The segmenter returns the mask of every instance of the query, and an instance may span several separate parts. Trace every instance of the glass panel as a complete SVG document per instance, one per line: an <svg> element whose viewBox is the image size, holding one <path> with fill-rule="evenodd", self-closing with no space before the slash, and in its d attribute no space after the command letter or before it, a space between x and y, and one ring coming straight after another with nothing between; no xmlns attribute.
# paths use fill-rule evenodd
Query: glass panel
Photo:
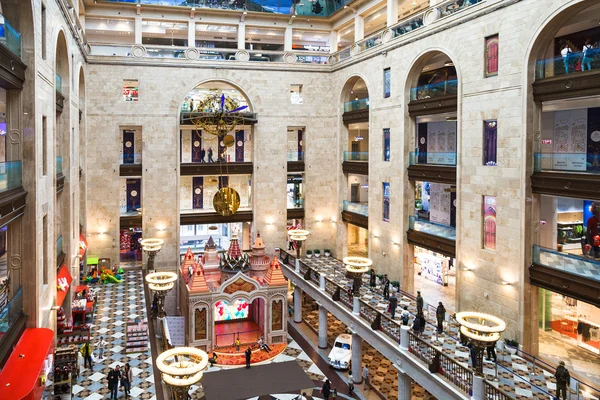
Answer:
<svg viewBox="0 0 600 400"><path fill-rule="evenodd" d="M384 146L383 151L384 149L383 160L386 161L390 161L390 129L386 127L383 131L384 135Z"/></svg>
<svg viewBox="0 0 600 400"><path fill-rule="evenodd" d="M60 93L62 93L62 79L57 73L56 76L55 81L56 79L55 85L55 89Z"/></svg>
<svg viewBox="0 0 600 400"><path fill-rule="evenodd" d="M287 156L287 161L303 161L304 159L303 152L295 151L288 151Z"/></svg>
<svg viewBox="0 0 600 400"><path fill-rule="evenodd" d="M359 152L345 151L344 154L344 161L359 161L368 162L369 158L369 153L367 152Z"/></svg>
<svg viewBox="0 0 600 400"><path fill-rule="evenodd" d="M487 166L497 166L497 120L490 120L488 121L484 121L484 155L483 164Z"/></svg>
<svg viewBox="0 0 600 400"><path fill-rule="evenodd" d="M386 68L385 70L384 68L384 98L389 98L391 95L391 70L390 68Z"/></svg>
<svg viewBox="0 0 600 400"><path fill-rule="evenodd" d="M344 211L353 212L353 213L363 215L368 217L368 206L367 204L355 203L345 200L344 199L343 205L343 209Z"/></svg>
<svg viewBox="0 0 600 400"><path fill-rule="evenodd" d="M570 153L534 153L534 169L536 172L547 171L563 171L581 173L585 173L600 174L600 165L598 156L594 154Z"/></svg>
<svg viewBox="0 0 600 400"><path fill-rule="evenodd" d="M21 56L21 36L19 32L0 14L0 43L4 44L11 52L20 58Z"/></svg>
<svg viewBox="0 0 600 400"><path fill-rule="evenodd" d="M440 13L441 17L445 17L451 15L468 7L474 5L483 1L484 0L455 0L437 7Z"/></svg>
<svg viewBox="0 0 600 400"><path fill-rule="evenodd" d="M56 160L56 173L57 175L63 172L63 162L62 157L57 157Z"/></svg>
<svg viewBox="0 0 600 400"><path fill-rule="evenodd" d="M600 68L600 48L589 48L584 51L578 52L564 52L564 55L546 59L538 60L536 68L536 79L546 78L581 71L587 71Z"/></svg>
<svg viewBox="0 0 600 400"><path fill-rule="evenodd" d="M409 219L409 228L418 231L432 235L452 240L456 240L456 228L451 226L436 223L410 216Z"/></svg>
<svg viewBox="0 0 600 400"><path fill-rule="evenodd" d="M424 13L406 20L401 21L400 23L392 27L393 36L396 37L401 36L405 34L413 31L423 26L423 17Z"/></svg>
<svg viewBox="0 0 600 400"><path fill-rule="evenodd" d="M385 222L389 222L390 216L390 185L388 182L384 182L383 185L383 221Z"/></svg>
<svg viewBox="0 0 600 400"><path fill-rule="evenodd" d="M22 288L19 289L12 298L5 306L0 309L0 345L3 345L2 341L4 337L6 337L5 333L9 331L10 329L16 322L21 315L23 315L23 307Z"/></svg>
<svg viewBox="0 0 600 400"><path fill-rule="evenodd" d="M15 188L22 186L22 161L11 161L9 162L0 163L0 192L6 191Z"/></svg>
<svg viewBox="0 0 600 400"><path fill-rule="evenodd" d="M458 80L449 80L440 82L424 85L411 88L411 100L420 100L445 96L452 95L457 95Z"/></svg>
<svg viewBox="0 0 600 400"><path fill-rule="evenodd" d="M61 254L63 253L63 235L59 236L56 242L56 253L55 253L57 257Z"/></svg>
<svg viewBox="0 0 600 400"><path fill-rule="evenodd" d="M348 112L361 110L370 108L369 107L369 98L365 98L363 99L355 100L347 102L345 102L344 107L344 112Z"/></svg>
<svg viewBox="0 0 600 400"><path fill-rule="evenodd" d="M456 165L456 152L411 152L409 161L411 165L425 164L432 165L449 165L453 166Z"/></svg>
<svg viewBox="0 0 600 400"><path fill-rule="evenodd" d="M600 281L600 260L569 254L535 245L533 247L533 263L541 265L568 273L584 277L593 280Z"/></svg>

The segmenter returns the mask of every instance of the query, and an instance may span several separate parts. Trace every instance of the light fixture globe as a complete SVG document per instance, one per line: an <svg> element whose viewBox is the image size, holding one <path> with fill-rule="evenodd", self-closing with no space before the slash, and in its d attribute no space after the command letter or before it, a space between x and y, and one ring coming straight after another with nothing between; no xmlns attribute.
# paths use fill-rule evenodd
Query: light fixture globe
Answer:
<svg viewBox="0 0 600 400"><path fill-rule="evenodd" d="M142 249L148 256L147 270L154 270L154 259L156 255L160 252L164 243L164 240L156 238L149 238L143 239L140 242Z"/></svg>
<svg viewBox="0 0 600 400"><path fill-rule="evenodd" d="M161 272L156 272L146 275L145 280L150 290L156 295L157 303L157 317L161 319L166 317L166 313L164 309L164 301L166 296L174 287L177 280L177 273L166 271L159 271Z"/></svg>
<svg viewBox="0 0 600 400"><path fill-rule="evenodd" d="M307 239L307 238L310 234L310 232L306 230L296 229L292 230L288 230L288 234L291 240L299 241L303 241Z"/></svg>
<svg viewBox="0 0 600 400"><path fill-rule="evenodd" d="M479 376L483 376L483 350L488 347L494 346L499 339L502 332L506 330L506 323L501 319L492 315L484 313L468 311L469 312L460 312L456 314L456 320L460 326L460 332L461 336L469 340L474 348L475 352L475 360L473 364L474 373Z"/></svg>
<svg viewBox="0 0 600 400"><path fill-rule="evenodd" d="M343 261L346 271L350 273L362 274L368 272L373 263L371 259L366 258L362 257L344 257Z"/></svg>
<svg viewBox="0 0 600 400"><path fill-rule="evenodd" d="M142 247L147 246L158 246L162 247L163 243L164 245L164 240L156 238L149 238L147 239L142 239L140 243Z"/></svg>
<svg viewBox="0 0 600 400"><path fill-rule="evenodd" d="M190 386L198 383L203 375L203 370L208 366L208 356L206 352L197 348L187 347L177 347L172 349L167 350L159 355L156 360L156 365L161 373L163 381L177 394L177 398L186 399Z"/></svg>

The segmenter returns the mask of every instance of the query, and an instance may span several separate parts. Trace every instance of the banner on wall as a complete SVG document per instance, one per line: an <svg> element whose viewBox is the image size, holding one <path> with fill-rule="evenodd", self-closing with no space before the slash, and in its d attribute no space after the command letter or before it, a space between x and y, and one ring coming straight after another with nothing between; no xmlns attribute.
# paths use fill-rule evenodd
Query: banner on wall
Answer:
<svg viewBox="0 0 600 400"><path fill-rule="evenodd" d="M123 164L130 164L134 163L134 156L135 150L134 137L135 135L133 131L125 130L123 132Z"/></svg>
<svg viewBox="0 0 600 400"><path fill-rule="evenodd" d="M429 201L430 221L433 222L445 225L451 225L451 193L444 190L451 187L449 186L451 185L435 183L430 183L430 197Z"/></svg>
<svg viewBox="0 0 600 400"><path fill-rule="evenodd" d="M126 211L128 212L135 211L139 208L141 203L140 197L141 191L141 179L126 179L126 186L127 196Z"/></svg>
<svg viewBox="0 0 600 400"><path fill-rule="evenodd" d="M201 130L193 130L191 134L191 138L192 144L191 148L192 150L192 162L203 162L202 155L202 141Z"/></svg>
<svg viewBox="0 0 600 400"><path fill-rule="evenodd" d="M600 172L600 108L590 108L588 111L587 136L587 171Z"/></svg>
<svg viewBox="0 0 600 400"><path fill-rule="evenodd" d="M554 139L553 144L554 148L553 169L573 171L586 171L586 167L588 132L588 109L577 109L573 110L557 111L554 114Z"/></svg>
<svg viewBox="0 0 600 400"><path fill-rule="evenodd" d="M426 156L426 162L429 164L456 165L456 121L443 121L441 122L433 122L427 123Z"/></svg>
<svg viewBox="0 0 600 400"><path fill-rule="evenodd" d="M390 214L390 185L388 182L384 182L383 185L383 221L385 222L389 222Z"/></svg>
<svg viewBox="0 0 600 400"><path fill-rule="evenodd" d="M238 130L237 132L236 130L235 141L235 161L238 162L244 162L244 144L245 146L244 140L245 134L244 130Z"/></svg>
<svg viewBox="0 0 600 400"><path fill-rule="evenodd" d="M204 177L193 177L192 190L192 205L193 209L203 209L203 203L204 181Z"/></svg>

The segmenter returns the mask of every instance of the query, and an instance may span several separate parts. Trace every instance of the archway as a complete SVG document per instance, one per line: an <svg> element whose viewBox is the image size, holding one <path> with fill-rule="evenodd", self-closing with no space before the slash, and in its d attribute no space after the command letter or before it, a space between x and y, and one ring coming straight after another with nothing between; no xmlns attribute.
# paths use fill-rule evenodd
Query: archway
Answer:
<svg viewBox="0 0 600 400"><path fill-rule="evenodd" d="M404 144L408 152L405 156L409 161L409 172L406 177L405 215L409 216L409 233L415 232L429 236L432 246L418 246L405 242L403 265L403 289L414 294L418 291L428 294L427 303L436 304L440 301L451 311L456 310L458 288L456 262L456 248L440 252L437 243L449 240L456 241L457 201L456 179L457 157L460 140L458 114L459 82L457 70L451 57L443 50L431 50L419 55L410 69L406 80L405 101L408 116L405 120ZM452 178L441 179L442 174Z"/></svg>
<svg viewBox="0 0 600 400"><path fill-rule="evenodd" d="M539 28L531 43L525 59L526 71L524 84L527 89L525 101L526 119L526 133L522 167L526 177L550 172L563 174L571 179L589 179L588 187L598 193L597 177L600 172L597 161L600 148L595 132L600 131L600 109L597 102L598 91L593 84L586 84L585 93L577 90L557 91L553 99L544 98L537 89L542 88L552 79L557 87L570 87L573 81L583 80L600 69L598 37L600 33L597 20L589 17L600 13L600 5L594 1L581 1L560 7ZM552 269L555 265L581 279L590 279L582 273L588 265L597 268L593 243L595 221L593 215L597 213L600 197L567 190L560 195L533 194L532 186L527 185L526 198L532 200L523 203L526 212L524 237L532 240L524 243L524 275L522 279L525 283L523 313L535 316L524 320L524 348L548 362L555 364L559 361L555 351L558 346L564 349L560 358L570 369L576 362L578 378L597 387L600 383L596 375L586 373L599 361L600 343L583 334L584 330L600 328L600 308L595 306L578 291L569 290L570 282L566 281L561 289L550 290L530 283L530 265L545 265ZM579 269L569 268L575 262ZM549 255L554 262L549 263Z"/></svg>

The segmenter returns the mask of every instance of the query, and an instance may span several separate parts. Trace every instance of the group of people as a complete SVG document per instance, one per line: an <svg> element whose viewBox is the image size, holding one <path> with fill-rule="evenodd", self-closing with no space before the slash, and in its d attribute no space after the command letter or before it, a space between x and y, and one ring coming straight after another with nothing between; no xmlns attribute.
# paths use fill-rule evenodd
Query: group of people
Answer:
<svg viewBox="0 0 600 400"><path fill-rule="evenodd" d="M110 399L118 399L118 394L119 382L120 382L125 394L125 398L129 398L130 395L131 383L133 379L132 369L128 363L126 363L121 371L119 364L114 369L111 367L107 376L108 385L111 395Z"/></svg>
<svg viewBox="0 0 600 400"><path fill-rule="evenodd" d="M592 70L593 53L593 49L598 46L592 44L590 39L587 39L583 45L581 53L574 53L574 52L569 43L565 43L562 47L561 54L563 61L565 72L565 74L577 70L577 63L581 62L581 71Z"/></svg>
<svg viewBox="0 0 600 400"><path fill-rule="evenodd" d="M203 146L200 151L200 163L212 163L216 162L213 159L213 151L211 147L208 148L208 150L207 152ZM205 159L207 155L209 159L205 160Z"/></svg>

